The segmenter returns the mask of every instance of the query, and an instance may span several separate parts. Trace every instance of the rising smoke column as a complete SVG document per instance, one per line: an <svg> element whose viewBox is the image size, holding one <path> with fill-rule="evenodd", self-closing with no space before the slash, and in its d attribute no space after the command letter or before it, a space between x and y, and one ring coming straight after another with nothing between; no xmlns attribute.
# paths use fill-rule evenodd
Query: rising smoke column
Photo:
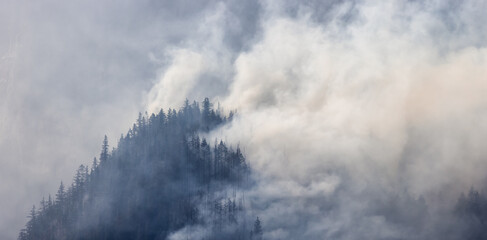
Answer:
<svg viewBox="0 0 487 240"><path fill-rule="evenodd" d="M480 25L486 17L481 12L486 6L485 0L462 3L451 1L347 1L329 6L324 19L317 16L325 10L305 4L278 3L264 0L259 32L248 49L225 59L233 62L225 72L233 72L227 92L212 95L227 109L238 108L239 114L234 123L212 132L212 137L224 138L243 147L256 173L257 185L250 193L250 209L263 218L267 239L344 239L425 238L441 234L440 230L429 230L443 224L439 215L455 202L458 194L472 186L483 187L487 165L485 147L487 98L481 96L487 91L487 49L485 43L487 30ZM184 49L218 62L215 52L222 52L222 46L210 44L204 51L191 47ZM168 78L172 72L168 71L152 91L155 95L172 93ZM200 85L203 74L216 72L204 70L191 76L191 88L206 88ZM179 61L183 55L177 55L170 70L192 63ZM151 104L161 104L153 95ZM185 100L182 95L176 102Z"/></svg>

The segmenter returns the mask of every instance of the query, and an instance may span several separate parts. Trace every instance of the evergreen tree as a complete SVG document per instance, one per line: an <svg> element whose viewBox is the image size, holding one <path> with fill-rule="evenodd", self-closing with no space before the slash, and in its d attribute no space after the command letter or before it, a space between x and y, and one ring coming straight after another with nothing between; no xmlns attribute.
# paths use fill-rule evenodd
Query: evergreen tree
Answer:
<svg viewBox="0 0 487 240"><path fill-rule="evenodd" d="M63 182L61 182L56 195L56 202L58 205L62 203L64 201L65 197L65 188Z"/></svg>
<svg viewBox="0 0 487 240"><path fill-rule="evenodd" d="M211 104L208 98L205 98L203 102L202 116L202 120L203 130L208 131L210 127L211 121L211 113L212 109L211 108Z"/></svg>
<svg viewBox="0 0 487 240"><path fill-rule="evenodd" d="M37 228L36 230L37 224L37 214L36 209L34 204L30 212L29 219L30 219L27 224L26 226L26 230L28 234L29 238L31 236L35 236L37 233Z"/></svg>
<svg viewBox="0 0 487 240"><path fill-rule="evenodd" d="M53 204L52 197L51 199L51 194L49 194L48 197L48 201L47 202L48 208L51 208Z"/></svg>
<svg viewBox="0 0 487 240"><path fill-rule="evenodd" d="M259 217L258 216L254 223L253 230L251 232L251 237L252 239L256 239L260 240L262 239L263 231Z"/></svg>
<svg viewBox="0 0 487 240"><path fill-rule="evenodd" d="M94 173L96 169L98 166L98 162L95 156L92 163L91 172L92 173Z"/></svg>
<svg viewBox="0 0 487 240"><path fill-rule="evenodd" d="M107 136L105 134L102 146L102 150L100 154L100 163L105 163L108 158L108 146L109 148Z"/></svg>

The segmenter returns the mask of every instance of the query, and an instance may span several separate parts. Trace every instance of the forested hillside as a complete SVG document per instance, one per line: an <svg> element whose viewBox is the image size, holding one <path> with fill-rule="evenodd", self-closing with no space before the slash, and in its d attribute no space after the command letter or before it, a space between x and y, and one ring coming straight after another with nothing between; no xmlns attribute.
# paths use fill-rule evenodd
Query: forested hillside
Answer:
<svg viewBox="0 0 487 240"><path fill-rule="evenodd" d="M62 239L165 239L173 233L185 227L201 226L208 230L204 234L205 239L246 239L262 237L262 229L260 221L256 216L249 216L245 210L244 189L250 185L248 178L250 170L242 153L238 146L228 146L221 140L200 138L199 134L213 129L232 120L233 112L224 117L218 109L214 110L209 100L205 98L201 107L195 101L191 104L187 101L181 109L169 109L149 116L141 114L127 134L121 136L117 146L111 150L105 135L100 156L94 159L91 166L80 166L75 175L71 186L61 183L55 196L42 199L40 206L32 208L29 220L17 239L25 240Z"/></svg>

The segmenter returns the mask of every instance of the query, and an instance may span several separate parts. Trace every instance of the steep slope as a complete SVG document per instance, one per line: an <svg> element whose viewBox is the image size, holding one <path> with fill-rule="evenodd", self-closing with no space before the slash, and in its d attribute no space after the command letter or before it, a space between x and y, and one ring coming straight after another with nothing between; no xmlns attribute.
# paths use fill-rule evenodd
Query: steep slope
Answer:
<svg viewBox="0 0 487 240"><path fill-rule="evenodd" d="M106 135L103 143L99 161L95 158L91 168L81 165L75 174L73 182L67 189L62 182L54 199L42 200L39 209L33 207L29 221L19 235L19 239L165 239L172 233L185 227L202 226L205 230L206 239L248 239L250 236L245 223L247 219L244 208L242 191L249 185L248 177L249 169L241 151L225 145L224 141L217 141L211 146L207 140L198 136L199 132L206 132L230 121L234 115L224 116L217 110L213 110L209 99L204 99L201 110L198 103L186 104L179 110L171 109L147 116L140 114L137 121L126 135L122 135L117 147L110 152ZM259 221L257 233L258 238L262 231Z"/></svg>

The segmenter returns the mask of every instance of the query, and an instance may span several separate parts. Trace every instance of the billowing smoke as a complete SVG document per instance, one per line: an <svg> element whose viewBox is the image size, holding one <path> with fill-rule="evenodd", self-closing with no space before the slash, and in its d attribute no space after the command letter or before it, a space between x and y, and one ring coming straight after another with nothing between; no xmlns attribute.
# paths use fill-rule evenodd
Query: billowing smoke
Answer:
<svg viewBox="0 0 487 240"><path fill-rule="evenodd" d="M199 26L201 34L169 54L173 60L161 75L160 80L150 91L148 103L150 111L161 105L178 105L188 96L199 97L206 94L221 102L224 109L237 109L239 114L231 124L210 133L210 138L222 138L243 148L255 172L257 184L248 194L249 209L264 220L265 239L369 239L438 238L450 224L445 212L454 205L460 193L473 186L479 188L484 187L486 167L487 99L483 95L487 90L487 29L482 25L487 19L483 11L487 6L486 1L346 1L326 4L311 1L301 4L286 2L263 1L257 31L245 47L237 51L224 43L225 35L229 30L223 23L233 20L225 4L220 4L215 12L211 12Z"/></svg>
<svg viewBox="0 0 487 240"><path fill-rule="evenodd" d="M120 133L125 132L140 111L181 106L185 99L200 101L208 96L226 111L237 109L238 113L232 123L210 133L208 139L218 138L242 148L253 169L256 186L245 193L249 217L259 216L262 220L265 239L382 239L407 238L445 239L457 225L449 214L460 193L472 187L479 189L485 187L487 114L487 54L486 1L428 0L369 0L273 0L133 1L72 1L48 0L41 4L26 0L0 0L0 92L0 196L0 239L14 239L25 220L25 216L31 205L56 190L60 180L68 184L77 165L90 163L93 156L98 156L102 137L107 132L111 146L115 146ZM206 235L209 230L194 225L172 234L172 238Z"/></svg>

